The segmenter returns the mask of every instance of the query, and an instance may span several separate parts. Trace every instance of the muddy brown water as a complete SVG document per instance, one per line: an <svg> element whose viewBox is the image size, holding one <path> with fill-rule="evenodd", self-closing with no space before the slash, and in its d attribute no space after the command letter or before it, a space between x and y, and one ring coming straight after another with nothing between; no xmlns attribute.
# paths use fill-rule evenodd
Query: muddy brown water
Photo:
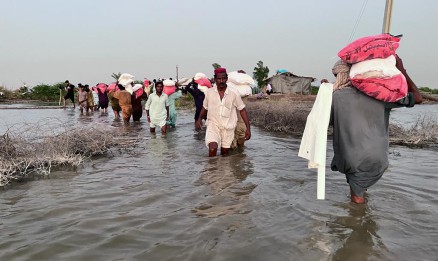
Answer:
<svg viewBox="0 0 438 261"><path fill-rule="evenodd" d="M368 190L367 205L349 204L349 190L343 174L327 171L326 201L316 200L316 172L306 168L306 162L297 156L300 141L289 136L253 128L253 135L244 150L226 157L208 158L202 134L194 131L191 112L179 112L177 129L169 132L167 137L149 134L147 123L125 126L108 115L81 116L75 110L0 110L0 132L17 123L53 122L53 118L66 124L92 125L110 130L127 132L134 139L139 139L139 147L127 152L114 152L112 156L90 160L75 170L60 170L52 173L49 177L15 184L0 191L0 260L438 260L438 229L436 225L438 214L437 151L390 147L390 167L381 180ZM403 110L393 112L394 119L409 124L415 121ZM436 111L437 106L418 108L420 115L425 110ZM328 163L333 154L329 140Z"/></svg>

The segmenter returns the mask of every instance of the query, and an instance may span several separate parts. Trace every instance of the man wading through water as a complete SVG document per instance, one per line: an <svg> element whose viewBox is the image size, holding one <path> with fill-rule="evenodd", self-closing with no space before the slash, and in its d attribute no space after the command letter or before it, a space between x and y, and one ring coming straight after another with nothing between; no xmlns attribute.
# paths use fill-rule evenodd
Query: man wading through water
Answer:
<svg viewBox="0 0 438 261"><path fill-rule="evenodd" d="M163 93L164 86L162 81L157 81L155 85L155 92L151 93L149 96L145 107L147 115L147 119L150 125L150 132L155 134L155 128L160 127L162 134L166 134L167 130L167 125L166 123L169 119L169 105L168 98L167 94Z"/></svg>
<svg viewBox="0 0 438 261"><path fill-rule="evenodd" d="M239 94L227 88L227 84L228 76L225 68L219 68L214 70L214 77L216 85L206 91L202 109L196 123L196 128L202 128L202 119L207 115L207 120L206 125L207 127L205 140L206 144L209 149L209 157L215 157L219 146L221 147L221 155L227 155L234 138L234 133L237 122L237 114L236 110L238 110L246 126L245 139L248 140L251 138L251 134L249 122L245 106Z"/></svg>

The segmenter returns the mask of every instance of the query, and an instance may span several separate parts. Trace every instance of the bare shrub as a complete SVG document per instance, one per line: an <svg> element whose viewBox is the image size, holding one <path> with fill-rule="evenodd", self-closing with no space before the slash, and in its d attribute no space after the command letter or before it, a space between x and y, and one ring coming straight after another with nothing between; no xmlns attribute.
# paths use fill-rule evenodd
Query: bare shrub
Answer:
<svg viewBox="0 0 438 261"><path fill-rule="evenodd" d="M412 127L408 128L404 128L398 125L391 125L389 130L390 134L390 138L391 144L399 145L403 145L413 147L421 147L438 148L438 122L434 119L427 116L421 116L417 121Z"/></svg>
<svg viewBox="0 0 438 261"><path fill-rule="evenodd" d="M27 125L23 127L17 128L13 131L10 129L0 137L0 187L8 184L13 180L20 180L32 174L39 175L48 175L54 166L65 165L76 167L80 165L87 158L108 153L112 147L117 147L122 148L133 147L135 144L132 139L121 139L119 134L108 132L93 128L75 128L64 126L59 127L51 131L36 124L31 126Z"/></svg>
<svg viewBox="0 0 438 261"><path fill-rule="evenodd" d="M288 99L281 99L273 101L254 101L245 103L252 124L267 130L283 132L297 136L302 136L305 126L307 118L312 106L312 102L301 101ZM436 119L425 116L418 119L417 123L413 126L409 128L405 128L399 125L394 124L390 124L389 129L390 139L390 143L394 145L399 145L412 147L433 148L438 148L438 124ZM332 128L329 126L328 135L332 135Z"/></svg>

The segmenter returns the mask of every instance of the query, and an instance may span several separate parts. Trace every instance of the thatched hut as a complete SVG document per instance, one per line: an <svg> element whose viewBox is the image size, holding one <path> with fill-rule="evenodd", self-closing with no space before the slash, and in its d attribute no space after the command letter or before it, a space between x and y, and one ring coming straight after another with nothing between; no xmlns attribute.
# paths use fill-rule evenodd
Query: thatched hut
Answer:
<svg viewBox="0 0 438 261"><path fill-rule="evenodd" d="M282 93L303 94L311 94L311 83L316 79L312 77L297 76L292 73L288 72L283 73L279 73L271 77L266 79L266 83L270 84L274 93Z"/></svg>

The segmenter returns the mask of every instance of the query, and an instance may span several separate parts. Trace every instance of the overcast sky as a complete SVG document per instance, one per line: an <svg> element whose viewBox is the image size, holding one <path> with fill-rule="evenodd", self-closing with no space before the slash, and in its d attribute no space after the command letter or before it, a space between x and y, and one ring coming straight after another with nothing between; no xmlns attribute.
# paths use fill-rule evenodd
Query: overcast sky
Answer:
<svg viewBox="0 0 438 261"><path fill-rule="evenodd" d="M277 69L286 69L298 75L332 79L331 69L337 58L337 52L349 43L350 35L353 39L381 33L386 0L368 0L362 16L353 35L353 30L365 0L273 0L269 1L255 0L251 1L227 0L218 1L198 0L51 0L0 0L1 7L0 24L0 84L14 90L24 82L30 87L42 82L51 84L69 79L74 85L79 82L93 85L99 82L112 82L111 74L119 72L133 74L138 79L176 77L176 65L178 64L180 77L193 77L198 71L212 76L212 63L219 63L229 71L242 69L252 75L253 70L260 59L269 67L271 76ZM391 33L404 35L397 52L403 59L405 67L413 80L420 86L438 87L435 81L438 57L438 36L436 32L438 21L438 0L394 0Z"/></svg>

